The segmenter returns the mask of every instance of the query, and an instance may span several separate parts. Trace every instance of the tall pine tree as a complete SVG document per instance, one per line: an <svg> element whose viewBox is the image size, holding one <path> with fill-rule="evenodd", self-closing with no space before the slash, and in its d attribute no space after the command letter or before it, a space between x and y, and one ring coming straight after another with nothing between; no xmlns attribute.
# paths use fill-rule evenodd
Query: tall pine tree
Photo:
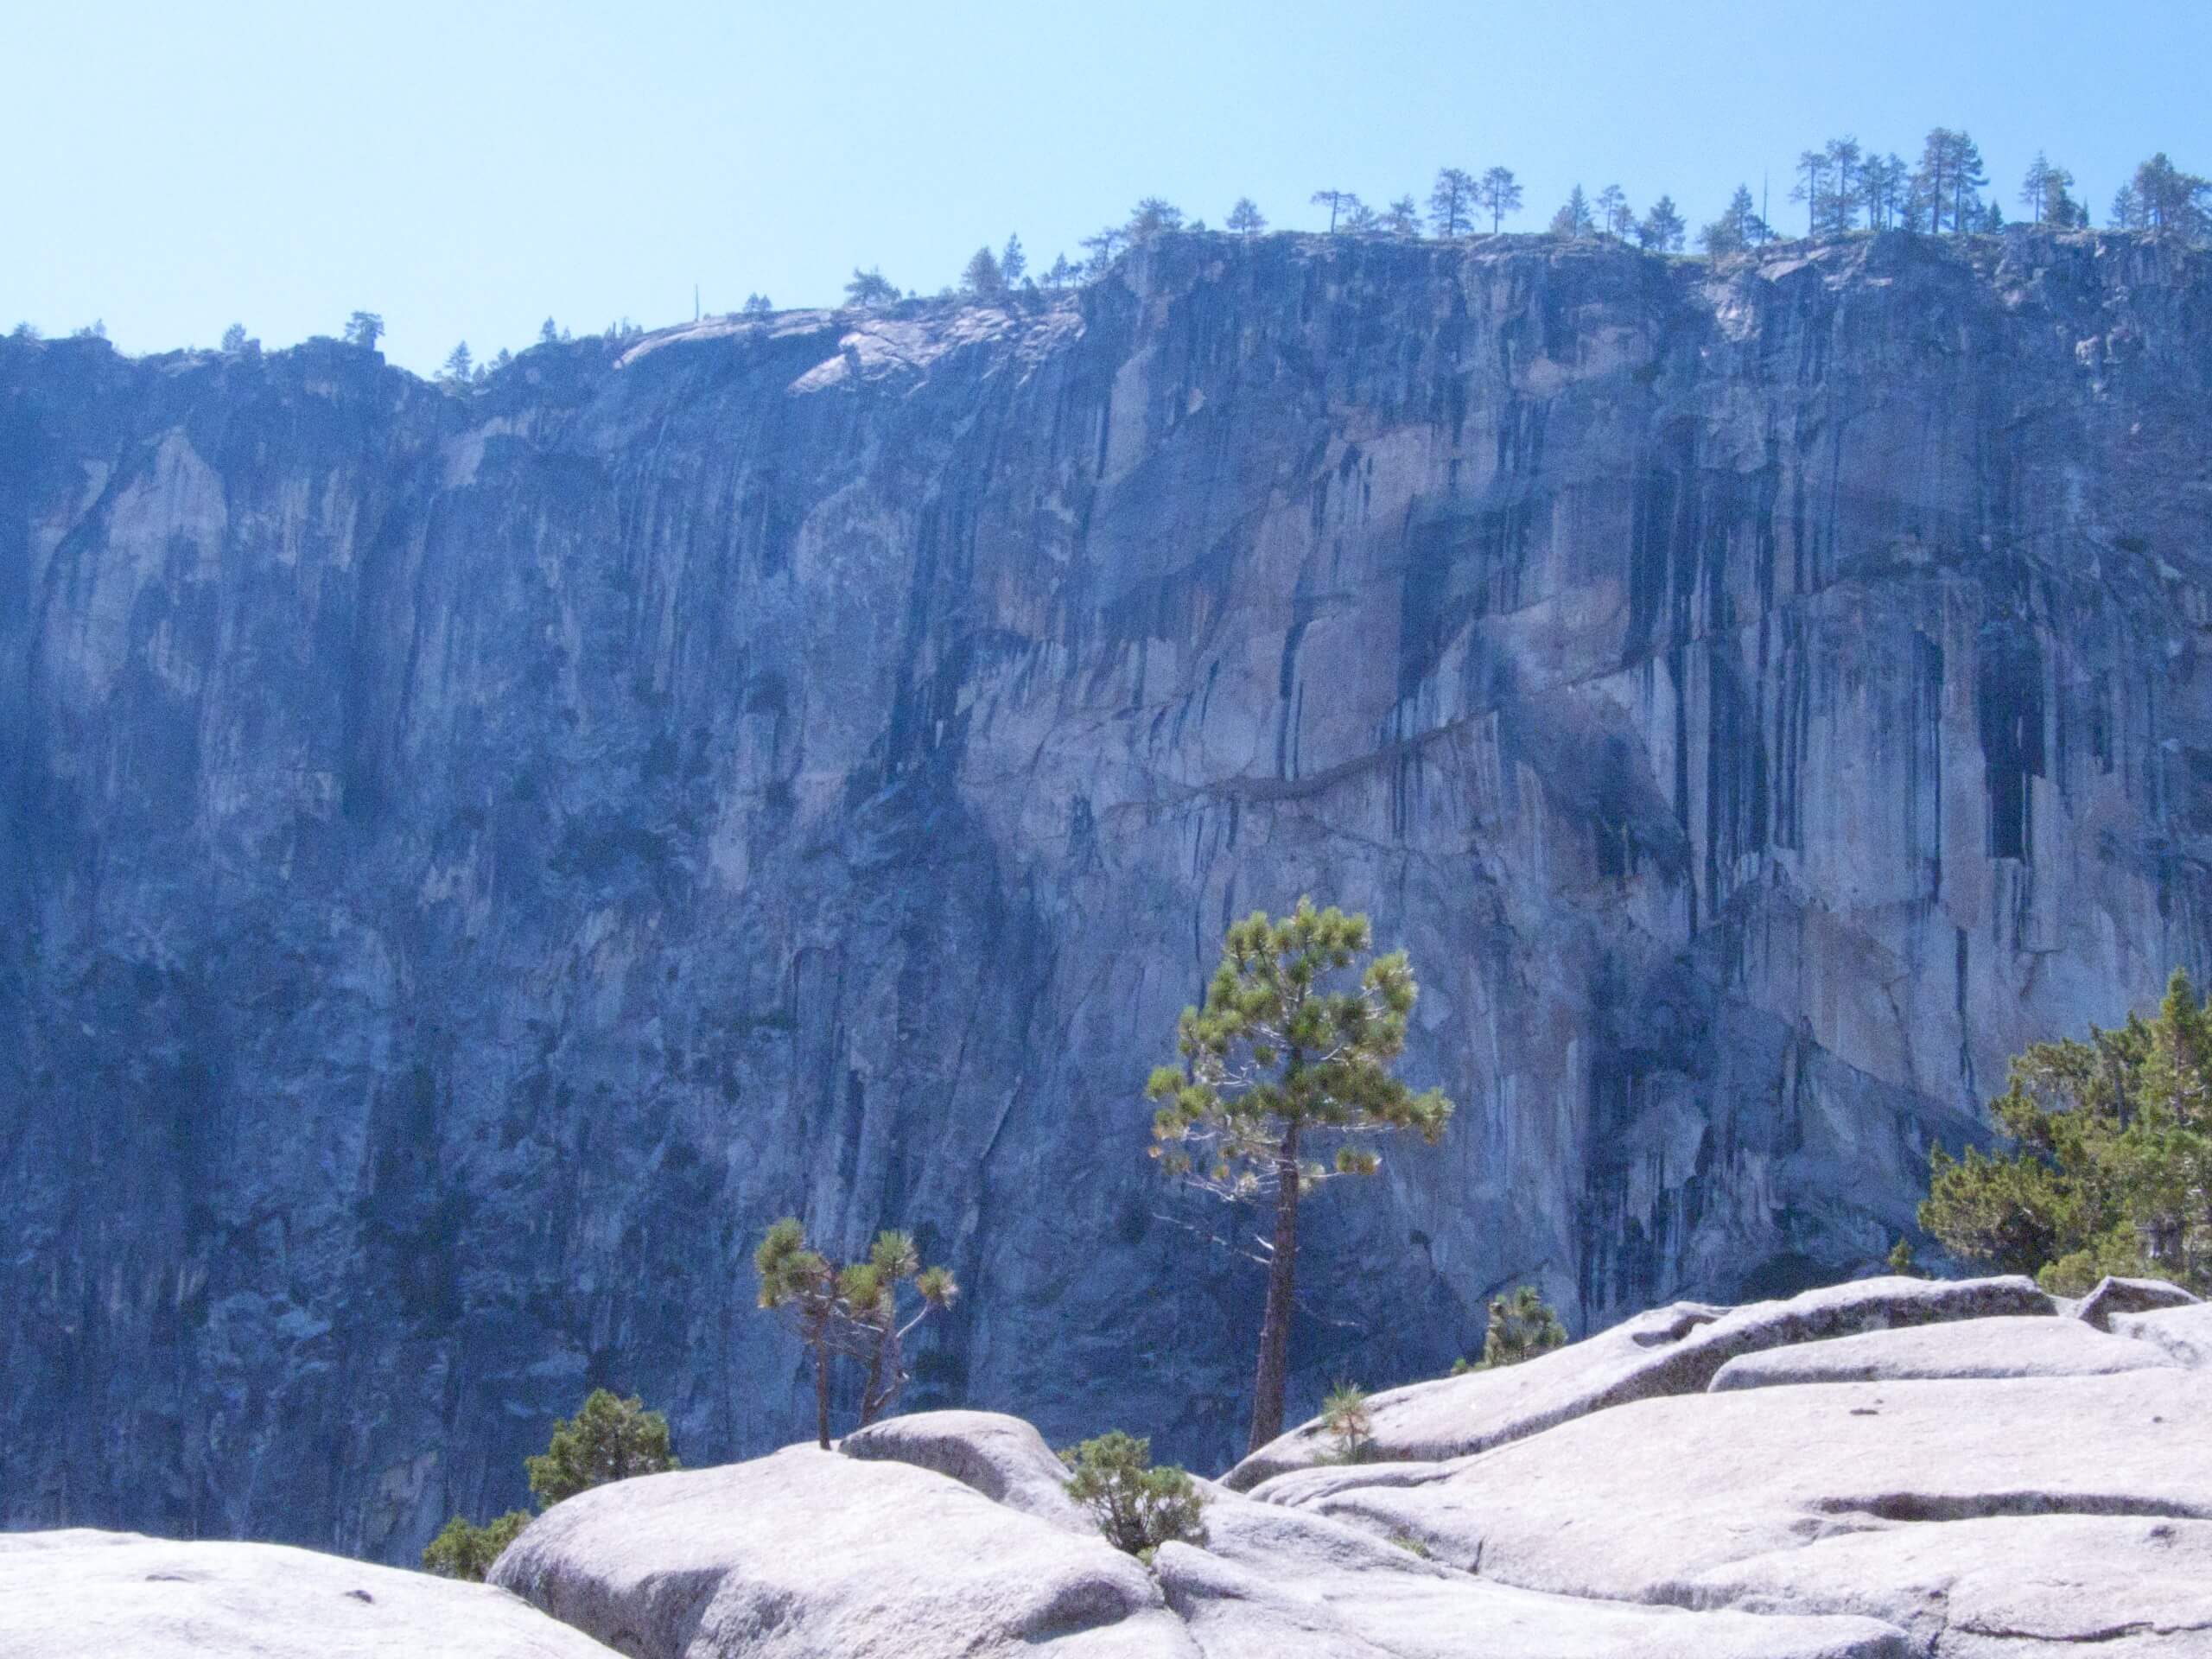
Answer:
<svg viewBox="0 0 2212 1659"><path fill-rule="evenodd" d="M1393 1075L1418 989L1402 950L1357 963L1370 950L1368 919L1301 899L1291 914L1276 921L1258 911L1229 928L1223 957L1200 1007L1185 1008L1178 1025L1180 1065L1156 1069L1147 1089L1156 1106L1154 1154L1168 1172L1222 1198L1271 1202L1274 1222L1249 1445L1255 1450L1281 1433L1300 1204L1305 1192L1337 1175L1375 1173L1380 1158L1362 1141L1392 1130L1412 1131L1433 1146L1440 1139L1453 1108L1439 1090L1416 1093Z"/></svg>

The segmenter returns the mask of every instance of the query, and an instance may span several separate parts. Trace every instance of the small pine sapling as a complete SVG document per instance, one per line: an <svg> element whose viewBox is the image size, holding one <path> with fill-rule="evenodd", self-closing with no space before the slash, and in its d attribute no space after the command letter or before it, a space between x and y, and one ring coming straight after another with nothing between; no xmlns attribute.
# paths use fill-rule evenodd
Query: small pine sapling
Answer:
<svg viewBox="0 0 2212 1659"><path fill-rule="evenodd" d="M1489 1305L1488 1325L1481 1359L1472 1363L1463 1358L1454 1365L1452 1375L1498 1369L1524 1362L1566 1344L1569 1338L1563 1325L1534 1286L1522 1285L1509 1297L1493 1298Z"/></svg>
<svg viewBox="0 0 2212 1659"><path fill-rule="evenodd" d="M826 1257L807 1247L801 1223L793 1216L773 1222L756 1250L754 1262L760 1284L759 1304L762 1308L788 1313L814 1366L818 1446L823 1452L830 1449L830 1364L840 1338L839 1275Z"/></svg>
<svg viewBox="0 0 2212 1659"><path fill-rule="evenodd" d="M1367 1392L1357 1383L1341 1381L1324 1399L1321 1419L1324 1429L1333 1443L1327 1461L1349 1465L1363 1461L1371 1453L1374 1436L1373 1419Z"/></svg>
<svg viewBox="0 0 2212 1659"><path fill-rule="evenodd" d="M877 1236L868 1261L846 1268L839 1275L840 1291L855 1346L868 1366L860 1422L864 1428L893 1408L910 1376L903 1364L904 1341L932 1313L950 1307L958 1296L958 1286L949 1268L940 1266L923 1268L914 1239L905 1232L887 1230ZM910 1285L919 1298L919 1307L903 1319L897 1300L901 1285Z"/></svg>

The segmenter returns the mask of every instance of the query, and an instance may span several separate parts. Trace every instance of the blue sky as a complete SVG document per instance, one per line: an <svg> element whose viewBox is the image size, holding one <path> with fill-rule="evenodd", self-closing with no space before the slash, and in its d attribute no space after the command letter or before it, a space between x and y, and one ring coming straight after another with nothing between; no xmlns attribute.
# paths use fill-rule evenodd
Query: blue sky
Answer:
<svg viewBox="0 0 2212 1659"><path fill-rule="evenodd" d="M2114 187L2152 149L2212 173L2212 3L1860 0L1844 7L1684 0L1670 3L1217 3L836 4L663 3L103 4L20 8L7 26L8 95L0 100L0 329L24 318L53 334L100 318L126 351L211 344L236 319L274 347L335 327L357 306L383 314L393 359L427 371L463 337L480 353L527 344L548 314L582 333L626 315L648 327L690 316L695 282L710 312L764 290L781 307L830 301L855 263L928 293L952 280L974 248L1017 230L1040 264L1152 193L1216 223L1246 193L1281 226L1319 228L1315 188L1422 195L1439 165L1514 167L1529 192L1518 229L1538 229L1572 184L1621 183L1637 207L1669 191L1694 222L1713 216L1737 181L1770 174L1779 222L1796 151L1842 132L1910 156L1929 125L1963 126L1978 138L2007 207L2037 147L2074 168L2100 221Z"/></svg>

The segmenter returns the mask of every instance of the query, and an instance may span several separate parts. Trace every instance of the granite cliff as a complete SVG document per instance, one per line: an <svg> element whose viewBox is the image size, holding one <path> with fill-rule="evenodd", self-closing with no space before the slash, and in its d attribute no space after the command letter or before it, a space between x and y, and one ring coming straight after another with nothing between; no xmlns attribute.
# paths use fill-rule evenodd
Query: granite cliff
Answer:
<svg viewBox="0 0 2212 1659"><path fill-rule="evenodd" d="M1974 1135L2010 1052L2141 1002L2176 963L2206 969L2212 827L2212 257L2123 236L2019 234L1959 248L1891 234L1723 268L1519 238L1414 247L1361 239L1167 238L1082 292L1002 305L801 314L532 350L481 391L450 395L346 346L124 360L93 340L0 346L0 1523L254 1535L405 1559L445 1516L519 1500L518 1459L594 1382L645 1391L698 1463L789 1440L807 1409L795 1353L752 1304L751 1243L784 1210L843 1246L902 1217L967 1286L908 1400L1019 1411L1057 1439L1121 1422L1217 1467L1237 1440L1257 1272L1203 1241L1223 1220L1158 1188L1136 1089L1233 913L1314 892L1368 911L1424 981L1408 1073L1460 1103L1448 1141L1312 1209L1293 1408L1340 1375L1382 1386L1439 1370L1478 1336L1483 1297L1533 1279L1581 1333L1668 1299L1782 1295L1872 1262L1910 1219L1930 1138Z"/></svg>

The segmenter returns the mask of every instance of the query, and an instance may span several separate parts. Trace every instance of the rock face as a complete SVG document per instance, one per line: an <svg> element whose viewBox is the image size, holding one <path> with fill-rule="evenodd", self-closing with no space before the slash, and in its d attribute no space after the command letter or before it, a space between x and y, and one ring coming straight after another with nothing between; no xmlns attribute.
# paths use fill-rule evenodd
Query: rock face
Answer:
<svg viewBox="0 0 2212 1659"><path fill-rule="evenodd" d="M276 1535L404 1560L448 1516L520 1501L519 1459L594 1382L649 1393L692 1463L765 1449L803 1432L806 1386L786 1336L753 1312L752 1240L785 1210L839 1249L904 1220L969 1292L925 1346L911 1403L1012 1407L1058 1442L1115 1424L1148 1426L1164 1453L1217 1466L1236 1441L1258 1300L1249 1268L1206 1250L1145 1164L1139 1085L1234 913L1313 892L1369 911L1425 982L1408 1071L1460 1103L1448 1142L1311 1207L1296 1392L1436 1373L1478 1338L1488 1294L1531 1279L1584 1331L1668 1300L1775 1297L1872 1263L1909 1220L1930 1138L1971 1135L2010 1052L2144 1001L2174 963L2207 966L2212 278L2206 256L2120 237L2021 235L1964 251L1890 236L1722 270L1548 242L1169 238L1080 293L1007 307L814 314L532 351L480 392L448 396L329 341L273 356L120 360L98 342L0 342L0 1522Z"/></svg>
<svg viewBox="0 0 2212 1659"><path fill-rule="evenodd" d="M77 1529L37 1534L0 1534L0 1653L17 1659L203 1659L213 1654L274 1659L610 1659L609 1649L498 1589L404 1572L282 1546L167 1540Z"/></svg>

